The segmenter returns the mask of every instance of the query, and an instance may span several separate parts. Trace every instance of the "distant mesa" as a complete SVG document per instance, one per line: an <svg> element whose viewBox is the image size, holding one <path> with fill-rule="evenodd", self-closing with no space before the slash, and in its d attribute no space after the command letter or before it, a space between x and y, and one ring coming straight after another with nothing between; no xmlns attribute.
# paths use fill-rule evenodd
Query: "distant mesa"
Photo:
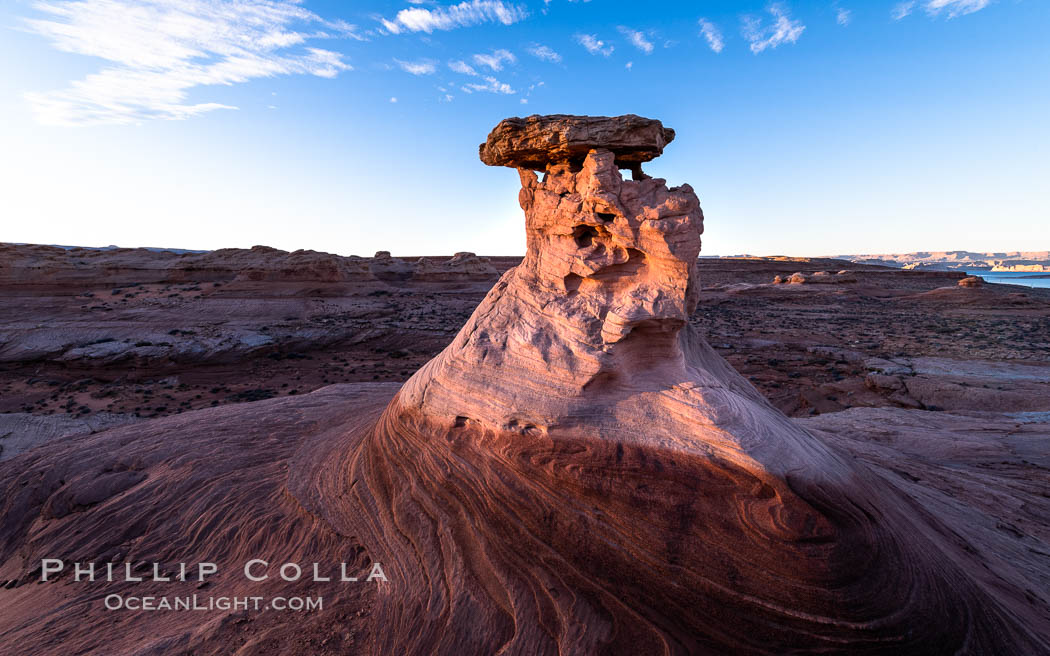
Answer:
<svg viewBox="0 0 1050 656"><path fill-rule="evenodd" d="M969 251L941 251L937 252L919 252L900 254L838 255L834 257L858 263L882 265L911 270L940 270L963 271L1004 272L1030 272L1035 273L1050 272L1050 251L973 252Z"/></svg>

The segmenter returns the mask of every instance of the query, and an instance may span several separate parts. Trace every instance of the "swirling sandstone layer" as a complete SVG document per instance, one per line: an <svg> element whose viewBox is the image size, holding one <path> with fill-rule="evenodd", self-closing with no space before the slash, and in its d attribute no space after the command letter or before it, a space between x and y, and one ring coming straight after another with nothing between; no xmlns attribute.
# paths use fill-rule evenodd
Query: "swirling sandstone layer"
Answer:
<svg viewBox="0 0 1050 656"><path fill-rule="evenodd" d="M528 252L523 263L503 276L449 347L408 381L363 443L351 472L355 492L374 519L367 539L391 557L412 595L389 600L383 614L397 623L382 648L398 652L550 654L567 653L984 653L1031 650L1039 641L983 591L938 547L935 519L910 516L904 503L859 467L773 409L687 326L698 297L695 270L704 216L689 185L668 189L660 179L621 180L615 151L595 146L581 159L552 148L542 181L531 170L537 155L518 161L526 221ZM503 123L484 146L535 138L527 129Z"/></svg>
<svg viewBox="0 0 1050 656"><path fill-rule="evenodd" d="M1045 567L1028 554L1044 542L973 528L991 516L923 488L887 484L884 474L893 457L840 437L850 426L817 426L830 434L812 433L775 410L686 324L698 299L696 269L703 217L693 189L653 179L622 180L615 150L576 136L592 146L583 156L560 148L519 163L529 251L520 266L504 274L449 347L396 391L386 386L347 386L291 398L190 413L95 434L81 444L71 437L0 464L0 633L30 653L236 653L505 654L1031 654L1047 652ZM372 587L251 585L231 575L214 580L215 593L326 594L326 613L303 616L231 613L200 622L190 615L107 614L98 607L101 587L82 587L66 579L37 585L32 567L46 556L75 562L217 560L222 571L234 571L246 560L353 563L354 571L380 561L390 582ZM1012 518L1045 511L1045 498L982 474ZM934 470L931 450L906 470L914 479ZM489 142L531 138L503 125ZM1031 574L1037 591L1004 590ZM979 557L961 535L998 552ZM110 632L88 632L82 627L104 617ZM625 130L600 119L595 130ZM531 171L543 160L543 179Z"/></svg>

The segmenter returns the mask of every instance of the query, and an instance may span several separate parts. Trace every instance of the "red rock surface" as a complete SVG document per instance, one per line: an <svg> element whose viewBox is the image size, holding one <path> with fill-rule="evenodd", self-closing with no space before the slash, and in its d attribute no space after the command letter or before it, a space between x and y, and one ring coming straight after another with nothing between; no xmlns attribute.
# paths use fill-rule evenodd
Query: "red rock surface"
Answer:
<svg viewBox="0 0 1050 656"><path fill-rule="evenodd" d="M417 594L419 582L391 574L387 546L362 539L360 528L372 511L345 475L363 455L364 426L374 422L398 385L357 383L331 386L307 395L203 410L85 436L69 437L0 465L0 636L20 654L348 654L385 654L392 633L423 631L426 636L459 615L474 616L473 629L442 649L424 649L422 653L462 653L485 633L510 642L516 628L508 611L483 612L471 603L451 604L450 594L465 587L482 596L516 589L514 579L565 561L540 542L557 523L613 504L629 515L604 516L601 529L625 528L624 520L637 516L637 539L682 522L689 514L646 514L647 504L621 503L623 472L637 471L636 452L610 453L602 468L589 463L596 450L552 451L549 443L534 444L528 454L508 449L496 463L532 463L549 471L522 483L509 498L473 494L457 502L450 492L434 501L469 503L480 512L504 518L498 529L509 543L499 552L479 550L428 582L436 603L424 622L401 624L386 613ZM1050 434L1045 425L1001 417L971 417L890 409L858 409L801 421L835 449L859 460L874 474L879 496L888 488L902 498L902 511L918 517L948 559L996 593L996 600L1046 641L1050 619L1050 586L1044 553L1050 553L1046 494ZM545 642L553 635L585 636L597 630L608 653L645 653L646 622L634 615L626 625L612 621L623 606L626 580L652 581L663 572L646 559L615 568L607 556L588 565L602 573L576 605L602 599L604 612L595 619L572 608L571 621L548 614L539 632ZM216 562L221 573L200 589L196 582L76 583L69 572L48 583L39 584L39 560L48 556L76 561ZM132 612L103 610L101 594L323 596L324 612ZM372 560L383 563L389 584L247 582L240 573L244 561L255 556L277 563L347 562L350 572L365 571ZM608 496L572 498L564 507L561 486L544 494L539 532L520 540L523 493L531 502L556 473L555 466L573 461L593 481L607 480ZM493 536L462 516L430 536L431 543L488 545ZM589 575L586 569L550 581L537 601L559 597L566 580L576 586ZM499 556L521 561L512 578L494 576L489 559ZM404 514L424 499L417 484L398 493ZM871 644L866 653L910 653L905 644ZM672 483L670 477L651 474L646 478L654 496ZM665 613L666 582L646 614ZM499 481L468 470L473 490ZM575 540L584 547L600 534L580 530ZM424 506L415 516L432 521L434 506ZM738 625L727 616L721 626L730 633ZM942 603L958 610L954 591ZM693 653L715 653L721 650L699 646ZM471 464L457 459L447 463L461 469ZM759 652L741 643L736 653ZM1040 653L1041 646L1030 649L1005 653ZM523 622L519 630L529 633L537 628ZM906 577L914 564L900 561ZM387 494L400 490L392 480ZM951 653L934 647L926 653Z"/></svg>
<svg viewBox="0 0 1050 656"><path fill-rule="evenodd" d="M1040 653L1050 647L1045 482L1046 430L1033 416L967 416L897 409L851 410L800 422L784 416L712 349L692 326L700 293L700 205L689 186L667 189L661 180L622 181L613 151L595 147L582 163L552 162L543 178L521 171L529 250L522 264L504 274L449 346L401 387L360 384L330 387L308 395L192 412L59 440L0 464L0 609L0 632L26 652L361 653L461 654L466 653ZM64 579L39 585L34 567L44 556L76 561L217 561L234 572L244 560L381 562L390 581L370 586L267 584L266 592L324 593L330 610L312 615L222 613L206 616L107 612L99 606L100 590ZM885 357L865 364L875 388L911 394L906 378L955 375L1027 377L1032 385L1044 385L1043 370ZM765 297L841 303L837 285L773 285L762 263L751 278L710 288L714 304L744 297L762 312ZM964 294L976 308L997 294L951 286L944 290L883 292L897 303L928 303L928 294ZM259 589L231 576L213 581L216 592L246 594ZM398 264L375 258L396 281Z"/></svg>

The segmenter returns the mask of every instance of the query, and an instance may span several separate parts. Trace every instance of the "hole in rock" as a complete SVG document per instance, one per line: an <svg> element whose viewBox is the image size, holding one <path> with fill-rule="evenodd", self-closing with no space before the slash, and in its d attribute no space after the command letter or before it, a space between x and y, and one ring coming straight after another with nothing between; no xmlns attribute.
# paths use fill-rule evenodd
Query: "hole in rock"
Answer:
<svg viewBox="0 0 1050 656"><path fill-rule="evenodd" d="M627 248L628 259L627 262L606 267L596 272L589 277L602 281L611 281L623 278L627 278L639 275L639 271L646 265L646 257L644 253L636 249L631 248Z"/></svg>
<svg viewBox="0 0 1050 656"><path fill-rule="evenodd" d="M602 222L607 223L611 222L615 219L615 215L611 213L597 212L596 215Z"/></svg>
<svg viewBox="0 0 1050 656"><path fill-rule="evenodd" d="M578 247L584 248L591 246L594 238L598 235L597 231L594 227L586 225L578 225L573 232L573 236Z"/></svg>
<svg viewBox="0 0 1050 656"><path fill-rule="evenodd" d="M458 428L462 428L466 426L469 418L465 416L455 416L454 427Z"/></svg>
<svg viewBox="0 0 1050 656"><path fill-rule="evenodd" d="M610 392L620 386L622 382L619 374L614 371L605 371L597 374L583 385L583 389L589 393L593 393Z"/></svg>
<svg viewBox="0 0 1050 656"><path fill-rule="evenodd" d="M570 273L563 278L563 285L567 294L573 294L577 292L581 284L583 278L579 275L574 273Z"/></svg>
<svg viewBox="0 0 1050 656"><path fill-rule="evenodd" d="M618 163L617 164L621 178L627 180L629 175L630 180L639 181L650 179L651 176L647 175L642 169L641 162L633 163Z"/></svg>
<svg viewBox="0 0 1050 656"><path fill-rule="evenodd" d="M512 419L502 425L504 430L512 432L516 432L522 435L533 436L542 435L545 431L535 424L526 422L521 422L517 419Z"/></svg>

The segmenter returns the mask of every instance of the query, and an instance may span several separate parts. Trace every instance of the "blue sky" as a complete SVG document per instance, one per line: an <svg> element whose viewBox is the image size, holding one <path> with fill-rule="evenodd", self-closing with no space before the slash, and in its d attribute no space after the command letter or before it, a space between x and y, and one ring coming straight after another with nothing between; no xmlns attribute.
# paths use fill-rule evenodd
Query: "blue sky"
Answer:
<svg viewBox="0 0 1050 656"><path fill-rule="evenodd" d="M0 7L0 161L0 241L196 248L270 246L366 255L381 249L400 255L524 252L524 235L515 172L481 165L476 146L501 118L535 113L636 114L662 119L679 137L646 171L696 188L707 218L703 252L808 255L926 250L1050 250L1050 37L1050 3L1036 0L968 0L666 3L475 0L460 3L171 0L13 0Z"/></svg>

